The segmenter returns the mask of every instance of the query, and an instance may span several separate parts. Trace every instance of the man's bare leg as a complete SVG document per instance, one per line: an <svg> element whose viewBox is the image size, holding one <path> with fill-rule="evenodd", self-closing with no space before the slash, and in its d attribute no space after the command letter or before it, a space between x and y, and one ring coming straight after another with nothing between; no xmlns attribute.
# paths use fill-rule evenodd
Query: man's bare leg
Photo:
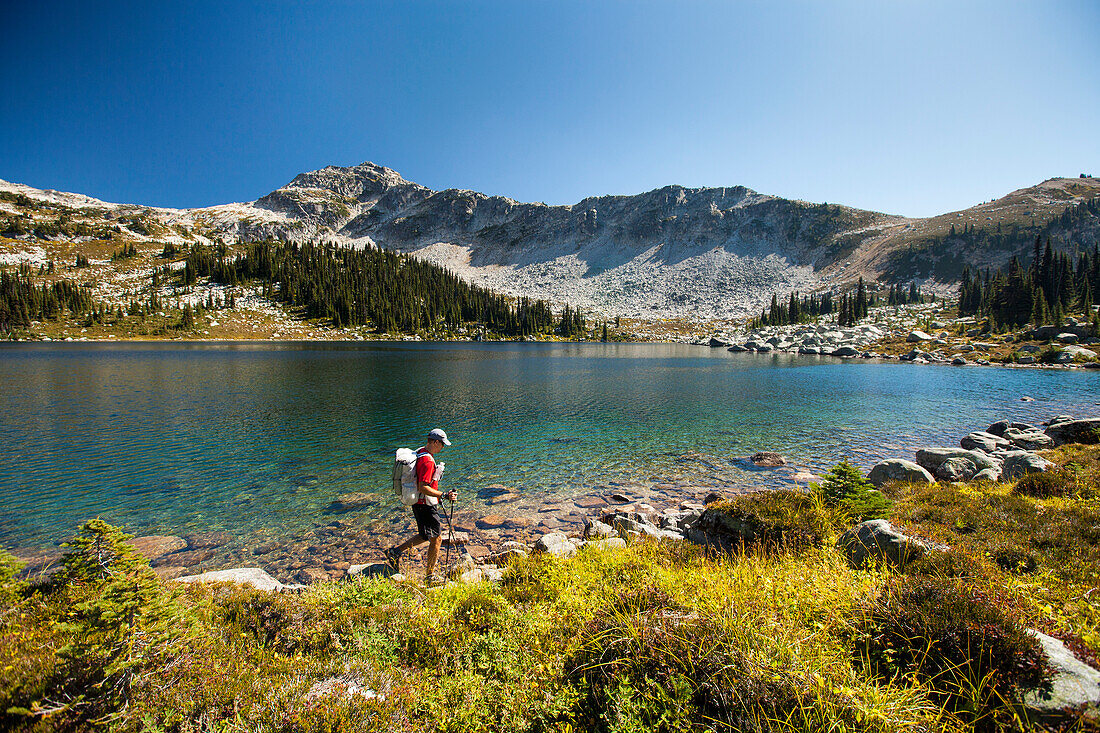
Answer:
<svg viewBox="0 0 1100 733"><path fill-rule="evenodd" d="M428 541L420 535L415 535L396 548L399 553L403 553L408 550L421 544Z"/></svg>

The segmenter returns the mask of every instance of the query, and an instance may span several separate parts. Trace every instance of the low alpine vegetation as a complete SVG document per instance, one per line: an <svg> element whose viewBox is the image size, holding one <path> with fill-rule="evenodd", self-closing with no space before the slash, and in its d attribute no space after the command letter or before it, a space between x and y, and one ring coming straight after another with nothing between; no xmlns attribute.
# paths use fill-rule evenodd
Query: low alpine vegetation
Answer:
<svg viewBox="0 0 1100 733"><path fill-rule="evenodd" d="M948 546L904 567L851 567L832 544L851 516L834 510L848 497L868 492L860 477L840 466L814 491L767 492L711 506L710 515L759 540L716 552L684 543L637 542L623 549L586 548L568 560L538 555L513 559L500 583L455 584L429 589L379 578L317 584L300 594L276 594L232 586L163 583L127 544L121 531L95 519L79 529L58 572L40 586L21 581L12 557L0 555L0 728L17 731L417 731L626 732L971 731L1028 730L1017 705L1023 691L1046 685L1049 670L1029 627L1056 635L1085 657L1100 651L1099 611L1088 589L1096 586L1098 509L1091 493L1035 498L1003 486L892 486L889 519L910 533ZM1100 450L1075 446L1047 454L1085 486L1095 487Z"/></svg>

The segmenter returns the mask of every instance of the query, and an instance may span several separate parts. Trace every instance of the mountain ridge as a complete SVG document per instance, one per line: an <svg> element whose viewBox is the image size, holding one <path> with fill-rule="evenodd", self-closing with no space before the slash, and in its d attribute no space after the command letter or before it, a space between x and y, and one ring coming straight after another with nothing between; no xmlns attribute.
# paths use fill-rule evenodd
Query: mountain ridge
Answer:
<svg viewBox="0 0 1100 733"><path fill-rule="evenodd" d="M167 230L161 238L172 239L176 230L187 230L196 241L277 238L293 241L322 240L348 246L378 246L404 252L448 267L467 280L512 295L527 295L577 305L598 314L646 317L735 318L758 312L773 293L842 288L860 276L892 282L917 280L929 290L949 290L961 267L1001 267L1014 255L1026 255L1037 232L1058 235L1074 246L1092 246L1100 232L1100 222L1053 230L1048 225L1076 203L1100 196L1100 181L1094 178L1053 178L967 209L925 218L913 218L833 204L819 204L760 193L744 186L693 188L672 184L634 195L611 194L587 197L574 204L550 205L455 188L436 191L406 179L397 171L368 161L355 166L331 166L298 174L287 184L253 201L185 210L109 203L83 196L2 183L0 189L68 208L98 212L108 219L130 216L148 216ZM9 203L0 208L0 216L22 213Z"/></svg>

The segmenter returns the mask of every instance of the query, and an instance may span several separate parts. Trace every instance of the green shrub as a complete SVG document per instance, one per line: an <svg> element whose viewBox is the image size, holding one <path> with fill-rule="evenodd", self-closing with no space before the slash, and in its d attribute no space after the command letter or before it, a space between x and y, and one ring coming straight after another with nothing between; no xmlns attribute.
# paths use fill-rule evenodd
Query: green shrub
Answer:
<svg viewBox="0 0 1100 733"><path fill-rule="evenodd" d="M994 561L1001 569L1014 574L1026 574L1035 571L1038 566L1038 561L1035 553L1028 549L1019 545L1008 545L994 548L990 555Z"/></svg>
<svg viewBox="0 0 1100 733"><path fill-rule="evenodd" d="M820 495L825 505L837 511L842 522L860 522L872 519L886 518L890 512L890 501L865 478L859 468L853 466L845 459L831 468L820 484L813 484L812 488Z"/></svg>
<svg viewBox="0 0 1100 733"><path fill-rule="evenodd" d="M36 707L56 709L59 714L70 714L85 720L109 720L130 704L135 690L146 684L163 684L173 661L187 641L188 632L174 594L165 589L143 558L124 542L131 537L98 518L85 522L70 543L57 579L67 585L73 601L66 619L61 625L68 642L56 652L59 662L54 698L37 702Z"/></svg>
<svg viewBox="0 0 1100 733"><path fill-rule="evenodd" d="M644 731L681 732L713 730L767 732L776 731L883 730L887 727L861 717L853 704L834 688L821 689L786 670L765 665L745 654L727 629L715 621L690 612L659 591L647 592L641 590L618 597L610 606L597 613L582 631L580 646L567 663L570 679L582 693L573 711L575 730L607 732Z"/></svg>
<svg viewBox="0 0 1100 733"><path fill-rule="evenodd" d="M0 549L0 612L11 607L21 598L27 587L27 583L19 578L18 574L24 564L2 549Z"/></svg>
<svg viewBox="0 0 1100 733"><path fill-rule="evenodd" d="M1083 495L1090 493L1087 487L1079 483L1074 472L1063 470L1029 473L1019 479L1012 489L1013 494L1042 499L1054 497L1071 497L1088 498Z"/></svg>
<svg viewBox="0 0 1100 733"><path fill-rule="evenodd" d="M921 575L942 578L969 578L981 574L982 570L979 562L971 555L956 548L951 548L944 551L929 551L920 558L905 565L904 570L907 575Z"/></svg>
<svg viewBox="0 0 1100 733"><path fill-rule="evenodd" d="M796 489L758 492L711 505L700 520L709 533L724 549L773 550L784 548L795 549L823 545L832 530L832 523L828 513L817 496Z"/></svg>
<svg viewBox="0 0 1100 733"><path fill-rule="evenodd" d="M1015 699L1020 691L1042 685L1048 674L1045 656L1038 640L1027 633L1024 627L980 591L957 580L923 577L899 577L889 584L868 610L864 640L864 661L873 673L889 679L911 675L928 685L944 703L976 720L985 720L1003 710L1005 701Z"/></svg>
<svg viewBox="0 0 1100 733"><path fill-rule="evenodd" d="M454 619L473 631L482 632L505 625L512 615L512 609L506 600L487 585L479 585L456 604L453 614Z"/></svg>

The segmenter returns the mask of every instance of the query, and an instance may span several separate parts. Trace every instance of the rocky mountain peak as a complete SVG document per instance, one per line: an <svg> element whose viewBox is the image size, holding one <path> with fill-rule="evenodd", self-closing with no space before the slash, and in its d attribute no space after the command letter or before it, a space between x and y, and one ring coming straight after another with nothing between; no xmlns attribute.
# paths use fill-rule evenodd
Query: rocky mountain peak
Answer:
<svg viewBox="0 0 1100 733"><path fill-rule="evenodd" d="M320 189L329 191L340 196L364 200L380 195L391 188L405 186L423 187L406 180L395 170L368 161L358 165L346 167L338 166L330 166L317 170L300 174L282 189Z"/></svg>

